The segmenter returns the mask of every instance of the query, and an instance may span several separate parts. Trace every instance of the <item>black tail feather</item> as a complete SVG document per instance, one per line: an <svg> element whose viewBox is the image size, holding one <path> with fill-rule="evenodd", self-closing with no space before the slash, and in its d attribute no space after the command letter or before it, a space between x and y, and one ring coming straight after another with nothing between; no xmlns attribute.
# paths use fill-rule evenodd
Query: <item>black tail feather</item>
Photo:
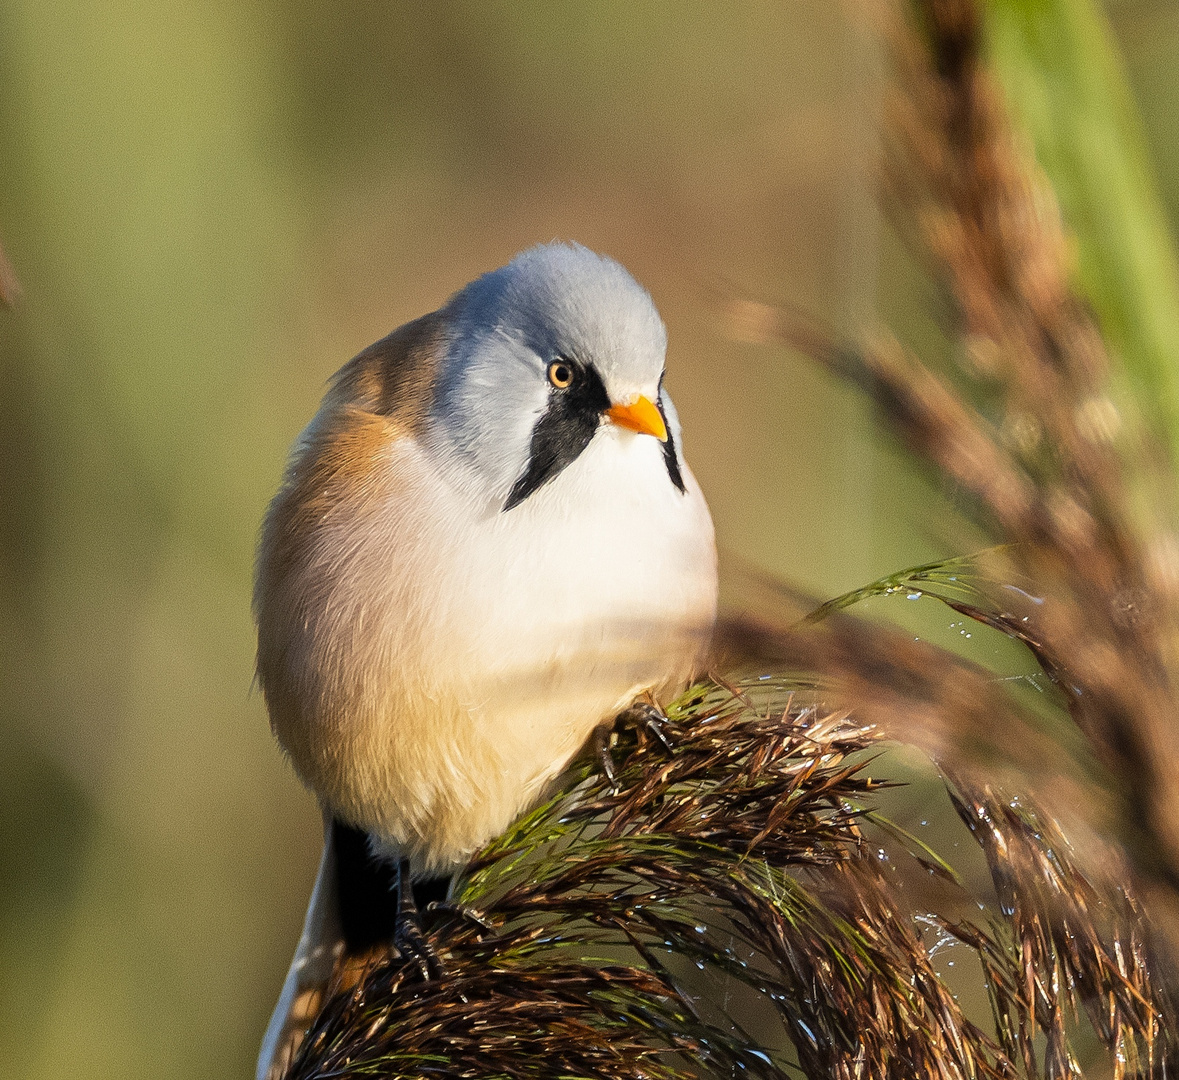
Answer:
<svg viewBox="0 0 1179 1080"><path fill-rule="evenodd" d="M356 954L393 939L397 921L397 862L373 856L367 833L333 819L332 827L336 866L336 885L339 914L347 953ZM430 902L445 900L450 882L449 877L422 880L413 884L414 900L419 910L423 910Z"/></svg>

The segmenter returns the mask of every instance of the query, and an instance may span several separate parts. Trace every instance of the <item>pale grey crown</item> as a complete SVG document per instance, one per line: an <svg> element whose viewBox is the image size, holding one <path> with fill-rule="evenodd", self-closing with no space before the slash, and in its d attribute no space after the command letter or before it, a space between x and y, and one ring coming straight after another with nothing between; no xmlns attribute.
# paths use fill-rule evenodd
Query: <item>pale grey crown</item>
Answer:
<svg viewBox="0 0 1179 1080"><path fill-rule="evenodd" d="M577 244L553 243L526 250L503 267L483 275L455 294L443 309L449 341L439 376L430 440L454 481L479 489L491 501L502 499L528 463L532 433L549 402L548 363L562 357L596 369L612 402L625 402L639 393L655 395L663 370L667 334L648 292L617 262ZM670 425L675 411L668 408Z"/></svg>

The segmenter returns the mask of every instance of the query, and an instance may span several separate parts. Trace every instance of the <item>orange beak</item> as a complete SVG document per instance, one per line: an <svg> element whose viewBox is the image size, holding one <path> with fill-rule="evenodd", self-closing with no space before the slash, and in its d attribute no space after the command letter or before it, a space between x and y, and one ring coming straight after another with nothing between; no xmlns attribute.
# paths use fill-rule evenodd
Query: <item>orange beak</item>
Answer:
<svg viewBox="0 0 1179 1080"><path fill-rule="evenodd" d="M644 396L639 396L634 402L623 405L614 405L606 410L605 414L613 423L634 432L653 436L662 442L666 442L668 437L665 422L657 406Z"/></svg>

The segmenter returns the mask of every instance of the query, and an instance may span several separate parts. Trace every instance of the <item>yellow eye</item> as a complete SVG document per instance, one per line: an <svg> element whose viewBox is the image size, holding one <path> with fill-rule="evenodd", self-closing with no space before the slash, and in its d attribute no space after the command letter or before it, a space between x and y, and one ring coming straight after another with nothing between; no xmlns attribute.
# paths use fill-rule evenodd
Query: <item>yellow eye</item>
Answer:
<svg viewBox="0 0 1179 1080"><path fill-rule="evenodd" d="M548 365L547 372L548 379L552 386L559 389L564 389L570 386L574 377L574 371L569 362L562 360L555 360Z"/></svg>

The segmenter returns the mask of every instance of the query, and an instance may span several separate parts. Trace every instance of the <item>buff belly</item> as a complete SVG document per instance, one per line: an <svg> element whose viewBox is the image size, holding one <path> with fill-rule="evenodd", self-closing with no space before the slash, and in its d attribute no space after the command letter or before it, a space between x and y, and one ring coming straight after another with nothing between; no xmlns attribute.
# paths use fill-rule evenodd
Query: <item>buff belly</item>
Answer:
<svg viewBox="0 0 1179 1080"><path fill-rule="evenodd" d="M506 514L493 507L474 511L460 494L429 481L422 453L406 440L388 471L399 482L359 505L339 507L323 522L301 566L269 596L286 639L262 674L275 731L301 776L337 816L371 833L380 849L409 858L416 874L444 872L461 863L538 799L594 730L642 691L680 683L698 667L715 612L715 553L704 499L689 472L687 496L673 489L658 458L636 470L633 453L659 454L657 442L603 431L562 479Z"/></svg>

